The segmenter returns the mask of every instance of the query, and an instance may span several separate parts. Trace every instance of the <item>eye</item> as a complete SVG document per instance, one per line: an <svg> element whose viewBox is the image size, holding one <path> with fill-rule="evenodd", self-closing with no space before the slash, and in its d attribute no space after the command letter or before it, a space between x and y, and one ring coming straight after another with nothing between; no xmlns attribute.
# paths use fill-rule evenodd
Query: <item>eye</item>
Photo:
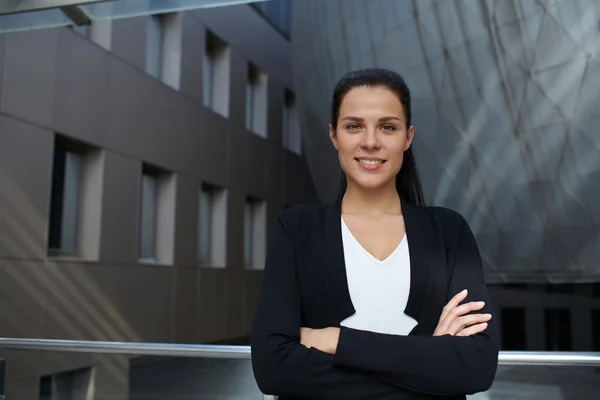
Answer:
<svg viewBox="0 0 600 400"><path fill-rule="evenodd" d="M349 130L359 130L361 128L359 124L353 123L351 124L349 124L345 127Z"/></svg>
<svg viewBox="0 0 600 400"><path fill-rule="evenodd" d="M382 130L391 132L396 130L396 127L393 125L383 125L381 128Z"/></svg>

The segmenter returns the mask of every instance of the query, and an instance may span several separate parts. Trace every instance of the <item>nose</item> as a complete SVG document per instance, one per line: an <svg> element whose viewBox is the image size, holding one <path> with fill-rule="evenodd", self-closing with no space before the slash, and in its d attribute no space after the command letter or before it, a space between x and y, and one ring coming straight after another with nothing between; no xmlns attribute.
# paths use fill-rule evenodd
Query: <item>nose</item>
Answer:
<svg viewBox="0 0 600 400"><path fill-rule="evenodd" d="M364 129L363 134L362 142L361 144L363 148L370 149L375 149L380 147L378 133L377 135L377 130L374 128Z"/></svg>

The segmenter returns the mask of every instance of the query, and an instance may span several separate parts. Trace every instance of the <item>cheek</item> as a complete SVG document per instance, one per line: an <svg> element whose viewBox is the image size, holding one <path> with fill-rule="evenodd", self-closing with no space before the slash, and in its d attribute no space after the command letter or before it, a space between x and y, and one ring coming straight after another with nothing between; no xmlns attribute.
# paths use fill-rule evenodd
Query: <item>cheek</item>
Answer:
<svg viewBox="0 0 600 400"><path fill-rule="evenodd" d="M353 142L356 142L352 140L347 140L348 139L349 138L345 138L346 140L344 140L338 142L338 151L342 154L349 156L355 154L359 146L359 144Z"/></svg>

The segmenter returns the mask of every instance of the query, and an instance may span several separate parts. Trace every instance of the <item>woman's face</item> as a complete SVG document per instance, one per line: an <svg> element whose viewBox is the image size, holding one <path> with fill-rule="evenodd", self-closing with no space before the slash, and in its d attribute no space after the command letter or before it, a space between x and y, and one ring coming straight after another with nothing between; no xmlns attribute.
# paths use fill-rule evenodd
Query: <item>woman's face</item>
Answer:
<svg viewBox="0 0 600 400"><path fill-rule="evenodd" d="M407 130L404 109L399 99L395 93L384 87L357 87L348 92L342 101L339 113L337 131L330 126L330 136L334 146L338 151L339 160L349 182L367 189L375 189L383 187L393 182L402 165L404 152L410 147L414 134L414 126Z"/></svg>

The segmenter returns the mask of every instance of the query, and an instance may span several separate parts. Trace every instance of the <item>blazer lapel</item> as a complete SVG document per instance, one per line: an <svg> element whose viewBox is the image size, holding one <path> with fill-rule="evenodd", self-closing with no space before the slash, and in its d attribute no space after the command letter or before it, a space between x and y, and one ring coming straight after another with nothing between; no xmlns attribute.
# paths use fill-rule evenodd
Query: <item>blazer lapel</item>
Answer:
<svg viewBox="0 0 600 400"><path fill-rule="evenodd" d="M424 225L420 218L418 208L401 199L403 215L408 242L410 258L411 278L408 302L404 312L419 322L417 326L412 333L418 333L422 320L424 307L429 293L430 283L430 269ZM352 303L348 287L341 228L341 198L327 207L325 218L326 262L326 271L328 282L333 298L333 302L338 323L355 313L355 309Z"/></svg>
<svg viewBox="0 0 600 400"><path fill-rule="evenodd" d="M418 208L402 200L402 209L409 249L411 269L410 274L411 278L408 302L405 311L406 314L418 321L421 326L425 304L429 293L430 285L430 267L428 253L428 245L424 229L424 223L420 219ZM418 331L418 325L415 329Z"/></svg>
<svg viewBox="0 0 600 400"><path fill-rule="evenodd" d="M349 291L345 263L341 226L341 199L339 199L327 207L325 218L325 233L327 253L326 256L326 269L328 281L332 295L337 320L339 324L345 319L355 313L355 309L352 303Z"/></svg>

